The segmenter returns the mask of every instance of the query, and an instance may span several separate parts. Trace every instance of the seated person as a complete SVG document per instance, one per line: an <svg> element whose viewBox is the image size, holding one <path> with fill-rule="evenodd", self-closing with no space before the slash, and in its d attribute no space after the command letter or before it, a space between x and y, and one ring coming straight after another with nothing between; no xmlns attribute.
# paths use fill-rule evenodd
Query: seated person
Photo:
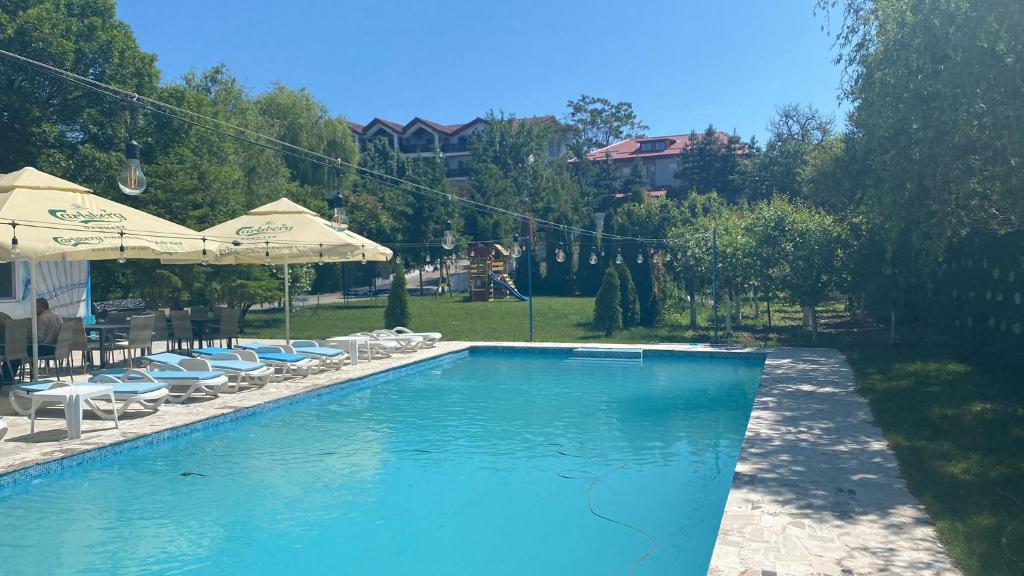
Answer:
<svg viewBox="0 0 1024 576"><path fill-rule="evenodd" d="M54 355L57 341L62 323L60 318L50 310L48 301L44 298L37 298L36 302L37 310L37 326L39 357ZM2 377L12 376L17 374L21 366L21 360L13 360L2 371ZM32 352L32 341L30 332L26 350L31 358Z"/></svg>
<svg viewBox="0 0 1024 576"><path fill-rule="evenodd" d="M45 298L37 298L36 302L37 310L37 328L39 347L39 356L45 356L52 355L55 351L55 347L57 342L62 322L60 317L53 313L50 309L48 302ZM28 345L31 353L31 340Z"/></svg>

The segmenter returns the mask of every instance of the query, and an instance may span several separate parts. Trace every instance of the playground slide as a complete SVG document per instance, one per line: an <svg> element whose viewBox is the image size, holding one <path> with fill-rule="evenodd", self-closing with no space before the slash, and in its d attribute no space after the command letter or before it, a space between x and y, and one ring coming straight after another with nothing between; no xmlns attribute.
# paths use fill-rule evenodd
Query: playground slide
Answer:
<svg viewBox="0 0 1024 576"><path fill-rule="evenodd" d="M516 290L517 289L500 278L491 271L489 275L491 281L507 290L511 295L519 300L524 301L529 299Z"/></svg>

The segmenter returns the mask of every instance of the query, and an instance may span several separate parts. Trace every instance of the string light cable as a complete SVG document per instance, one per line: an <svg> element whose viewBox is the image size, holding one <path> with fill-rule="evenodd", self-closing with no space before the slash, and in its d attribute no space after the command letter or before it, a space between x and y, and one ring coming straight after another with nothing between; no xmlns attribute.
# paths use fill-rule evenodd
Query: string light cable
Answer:
<svg viewBox="0 0 1024 576"><path fill-rule="evenodd" d="M455 203L484 214L503 216L521 223L530 223L537 227L612 241L619 244L630 243L668 246L680 238L647 238L605 233L527 215L467 198L460 197L394 176L349 163L231 123L113 86L0 48L0 57L5 57L55 77L75 84L114 99L136 103L139 108L246 143L329 168L340 169L362 179L376 182L394 189L431 197L449 203ZM150 233L132 231L132 235L155 237Z"/></svg>

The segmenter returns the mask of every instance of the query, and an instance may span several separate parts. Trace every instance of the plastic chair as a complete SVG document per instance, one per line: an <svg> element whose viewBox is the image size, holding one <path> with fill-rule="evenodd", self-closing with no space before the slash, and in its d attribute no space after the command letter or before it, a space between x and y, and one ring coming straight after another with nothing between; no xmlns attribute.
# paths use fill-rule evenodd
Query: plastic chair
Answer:
<svg viewBox="0 0 1024 576"><path fill-rule="evenodd" d="M153 338L153 315L138 315L131 317L129 331L127 340L120 340L113 343L112 350L122 350L125 363L130 366L132 361L135 357L135 350L140 350L140 357L145 355L151 350Z"/></svg>
<svg viewBox="0 0 1024 576"><path fill-rule="evenodd" d="M67 373L68 377L72 379L71 359L72 345L74 337L72 325L66 323L62 323L58 334L58 338L52 354L38 356L40 360L44 361L44 368L48 376L49 374L50 361L54 362L56 377L59 382L61 375L61 365L66 361L68 366Z"/></svg>
<svg viewBox="0 0 1024 576"><path fill-rule="evenodd" d="M187 343L187 348L192 348L194 337L189 310L171 310L170 313L173 339L177 342L177 348L182 349L183 342Z"/></svg>
<svg viewBox="0 0 1024 576"><path fill-rule="evenodd" d="M31 331L31 319L9 319L4 325L4 346L3 353L0 357L3 363L3 369L13 382L15 374L11 366L14 361L19 362L19 367L24 365L30 358L26 345ZM24 371L19 371L21 375L19 380L23 381Z"/></svg>

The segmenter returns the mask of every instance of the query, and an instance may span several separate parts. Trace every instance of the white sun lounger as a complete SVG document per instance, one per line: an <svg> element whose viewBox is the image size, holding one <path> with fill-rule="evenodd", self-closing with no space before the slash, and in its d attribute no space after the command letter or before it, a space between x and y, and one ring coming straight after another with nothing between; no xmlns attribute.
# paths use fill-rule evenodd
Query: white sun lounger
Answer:
<svg viewBox="0 0 1024 576"><path fill-rule="evenodd" d="M405 327L399 326L389 330L397 335L402 335L421 336L428 344L428 346L435 344L442 339L442 334L439 332L415 332Z"/></svg>
<svg viewBox="0 0 1024 576"><path fill-rule="evenodd" d="M144 356L142 361L151 368L157 367L161 369L167 366L176 366L184 370L206 372L213 371L224 372L228 377L233 377L235 391L243 382L255 386L261 386L270 382L274 377L274 368L256 360L255 353L250 359L241 357L235 353L216 354L201 358L194 358L166 352Z"/></svg>
<svg viewBox="0 0 1024 576"><path fill-rule="evenodd" d="M121 416L134 404L155 413L167 398L169 393L167 384L150 379L142 382L124 382L111 376L103 376L104 380L91 383L112 387L115 404L120 403L119 407L115 405L108 411L100 407L90 397L84 400L83 406L89 408L99 417L105 420L116 420ZM35 383L17 386L11 389L9 399L13 409L20 415L32 416L33 393L71 386L71 383L56 381L43 381ZM57 402L36 402L36 409ZM27 401L28 405L23 404Z"/></svg>
<svg viewBox="0 0 1024 576"><path fill-rule="evenodd" d="M134 369L106 369L92 372L90 380L94 382L103 382L98 378L105 375L112 376L122 381L134 380L138 373L147 374L157 381L165 382L169 388L169 393L168 401L179 404L185 402L195 394L201 394L212 397L217 397L224 385L230 385L229 379L224 372L215 370L187 370L178 364L156 364L157 369L147 373ZM195 360L186 358L184 360Z"/></svg>

